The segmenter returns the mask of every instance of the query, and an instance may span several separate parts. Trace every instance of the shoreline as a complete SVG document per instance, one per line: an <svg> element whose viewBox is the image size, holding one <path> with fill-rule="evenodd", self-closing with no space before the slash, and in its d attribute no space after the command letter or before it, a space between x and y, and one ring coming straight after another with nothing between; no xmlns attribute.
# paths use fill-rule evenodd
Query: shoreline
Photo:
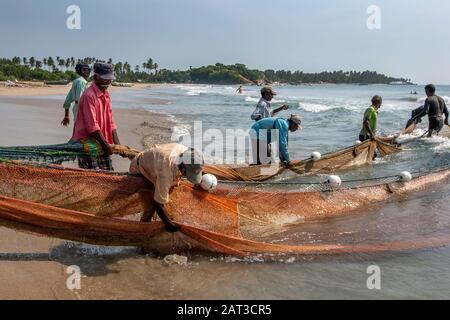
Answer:
<svg viewBox="0 0 450 320"><path fill-rule="evenodd" d="M5 85L5 82L0 82L0 96L18 97L25 96L42 96L63 95L67 94L70 89L71 89L72 83L65 85L33 85L17 87L9 87ZM137 83L130 87L110 86L108 90L112 93L127 90L136 90L166 86L170 86L174 84L149 83Z"/></svg>

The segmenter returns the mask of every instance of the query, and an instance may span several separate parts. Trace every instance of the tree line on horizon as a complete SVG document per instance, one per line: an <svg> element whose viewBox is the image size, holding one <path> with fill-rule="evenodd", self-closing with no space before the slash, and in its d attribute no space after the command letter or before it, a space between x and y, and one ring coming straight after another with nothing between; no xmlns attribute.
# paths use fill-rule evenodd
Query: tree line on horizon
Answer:
<svg viewBox="0 0 450 320"><path fill-rule="evenodd" d="M151 58L139 65L132 66L127 62L118 61L114 63L113 59L101 60L94 57L86 57L82 59L55 57L49 57L41 59L33 57L15 57L11 59L0 58L0 81L10 80L27 81L46 81L75 80L78 76L75 72L75 64L82 63L92 65L96 62L106 62L114 65L118 82L171 83L224 84L264 84L273 82L296 84L319 83L348 84L388 84L394 82L410 83L410 79L390 77L373 71L340 71L313 73L306 73L299 71L273 70L269 69L264 71L248 68L243 64L225 65L220 63L195 68L191 67L187 70L178 70L160 69L158 64Z"/></svg>

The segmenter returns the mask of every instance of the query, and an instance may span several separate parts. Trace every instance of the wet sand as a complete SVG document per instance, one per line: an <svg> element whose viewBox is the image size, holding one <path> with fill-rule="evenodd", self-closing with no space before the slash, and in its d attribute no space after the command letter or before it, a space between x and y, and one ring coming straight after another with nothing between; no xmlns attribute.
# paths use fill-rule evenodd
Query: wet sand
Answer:
<svg viewBox="0 0 450 320"><path fill-rule="evenodd" d="M68 266L72 265L71 258L60 252L69 251L60 240L26 234L0 227L0 299L76 299L80 297L76 292L68 290L66 286L66 281L69 276L66 272ZM46 98L45 94L60 94L69 88L65 86L61 88L32 88L27 91L22 91L26 88L15 88L8 92L8 96L0 96L0 145L4 146L21 145L38 145L63 143L71 137L72 126L64 127L60 125L64 112L61 106L62 100ZM137 149L144 149L143 143L150 144L157 142L169 142L171 122L166 115L143 110L115 109L115 118L121 143ZM114 156L113 163L116 171L124 172L128 171L129 160ZM21 96L10 96L16 89L21 90ZM28 96L38 92L40 97ZM114 94L117 90L113 89L112 94L114 107ZM123 91L127 88L118 88Z"/></svg>

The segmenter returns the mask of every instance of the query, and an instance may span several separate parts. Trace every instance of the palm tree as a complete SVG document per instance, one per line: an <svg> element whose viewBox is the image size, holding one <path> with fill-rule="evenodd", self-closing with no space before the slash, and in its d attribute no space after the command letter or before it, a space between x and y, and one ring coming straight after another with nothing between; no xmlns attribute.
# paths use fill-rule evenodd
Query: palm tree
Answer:
<svg viewBox="0 0 450 320"><path fill-rule="evenodd" d="M63 67L64 67L65 63L64 59L58 59L58 66Z"/></svg>
<svg viewBox="0 0 450 320"><path fill-rule="evenodd" d="M50 55L47 60L47 64L52 70L53 72L55 69L55 63L52 57Z"/></svg>
<svg viewBox="0 0 450 320"><path fill-rule="evenodd" d="M152 58L149 58L146 63L146 67L149 71L151 74L151 70L154 68L154 63Z"/></svg>
<svg viewBox="0 0 450 320"><path fill-rule="evenodd" d="M46 67L48 65L47 58L44 58L43 61L43 65Z"/></svg>
<svg viewBox="0 0 450 320"><path fill-rule="evenodd" d="M113 59L111 58L108 59L108 64L113 64Z"/></svg>
<svg viewBox="0 0 450 320"><path fill-rule="evenodd" d="M30 57L29 62L29 63L32 69L33 68L34 68L36 61L34 57Z"/></svg>
<svg viewBox="0 0 450 320"><path fill-rule="evenodd" d="M130 73L131 71L131 67L129 63L127 62L125 62L123 66L123 69L125 73Z"/></svg>
<svg viewBox="0 0 450 320"><path fill-rule="evenodd" d="M121 75L123 71L123 66L122 61L121 63L120 61L116 63L114 68L116 73L116 74Z"/></svg>
<svg viewBox="0 0 450 320"><path fill-rule="evenodd" d="M158 63L154 63L155 75L158 73L158 69L159 67Z"/></svg>
<svg viewBox="0 0 450 320"><path fill-rule="evenodd" d="M28 59L25 57L22 58L23 62L24 65L28 65Z"/></svg>
<svg viewBox="0 0 450 320"><path fill-rule="evenodd" d="M65 63L66 71L67 71L71 64L71 62L70 58L67 58Z"/></svg>
<svg viewBox="0 0 450 320"><path fill-rule="evenodd" d="M138 65L136 65L134 71L136 72L134 73L139 73L140 71L140 66Z"/></svg>
<svg viewBox="0 0 450 320"><path fill-rule="evenodd" d="M42 62L38 60L34 63L36 64L36 69L41 69L42 67Z"/></svg>

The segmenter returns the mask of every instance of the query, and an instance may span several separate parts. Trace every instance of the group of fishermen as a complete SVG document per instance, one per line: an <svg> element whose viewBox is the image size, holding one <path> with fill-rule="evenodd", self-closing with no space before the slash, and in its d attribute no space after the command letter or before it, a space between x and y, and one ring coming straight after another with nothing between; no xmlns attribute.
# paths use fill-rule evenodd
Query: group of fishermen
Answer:
<svg viewBox="0 0 450 320"><path fill-rule="evenodd" d="M290 109L288 105L284 105L276 109L272 110L270 103L277 93L270 87L264 87L261 91L261 98L251 116L252 120L256 121L251 128L254 133L253 142L254 160L257 165L270 163L272 154L270 144L274 140L271 136L270 131L274 129L278 129L278 149L280 162L289 167L291 164L288 148L289 132L294 132L302 128L301 126L302 120L300 116L292 114L288 120L275 117L279 112ZM411 118L406 125L407 129L410 125L420 123L423 117L428 116L429 126L427 134L429 138L433 135L438 135L444 125L449 125L449 112L444 99L436 94L436 88L432 83L424 87L427 97L423 106L417 109L413 110ZM375 139L378 125L379 113L383 100L381 96L377 95L371 99L371 106L366 109L364 113L361 130L359 134L358 140L362 142ZM266 161L261 161L261 157L265 157Z"/></svg>
<svg viewBox="0 0 450 320"><path fill-rule="evenodd" d="M69 110L72 106L74 126L71 141L75 142L90 139L96 140L103 150L103 154L95 157L87 155L78 158L78 164L80 168L87 169L113 170L111 156L113 152L113 146L120 144L116 125L114 119L111 97L108 89L115 77L113 65L99 62L94 65L92 84L88 85L92 68L86 64L80 64L75 67L79 77L73 83L64 103L64 117L61 123L66 126L70 124ZM170 190L179 183L183 176L196 186L202 182L204 160L202 154L194 149L176 143L155 145L149 149L140 153L130 162L130 174L140 174L154 185L154 196L149 210L142 215L141 222L150 222L156 213L164 223L167 232L175 232L181 230L179 226L171 220L165 206L169 201ZM289 168L292 164L288 149L289 133L301 129L302 120L299 115L292 115L287 119L275 117L279 112L290 109L287 104L272 110L271 101L277 93L270 87L263 87L261 91L261 98L250 118L255 121L251 128L253 156L253 164L269 163L273 160L270 144L275 138L270 134L274 128L278 135L279 158L282 163ZM428 115L430 126L429 134L438 133L442 129L443 123L448 124L448 110L443 99L435 94L435 88L432 84L426 87L427 98L422 109L413 111L412 122L418 123L423 116ZM382 99L379 95L372 98L372 105L365 111L362 129L360 133L359 140L363 141L375 138L378 120L378 112L382 104ZM445 114L445 121L441 118Z"/></svg>

